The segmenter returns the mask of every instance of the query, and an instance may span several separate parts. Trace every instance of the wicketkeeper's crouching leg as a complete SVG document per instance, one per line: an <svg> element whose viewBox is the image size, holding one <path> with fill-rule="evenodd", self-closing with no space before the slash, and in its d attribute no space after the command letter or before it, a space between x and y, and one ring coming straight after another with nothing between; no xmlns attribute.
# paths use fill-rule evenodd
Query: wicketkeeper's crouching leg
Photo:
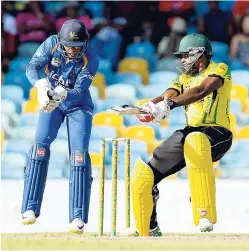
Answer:
<svg viewBox="0 0 249 251"><path fill-rule="evenodd" d="M33 224L38 216L39 217L46 181L48 169L49 160L50 156L50 150L48 145L44 143L38 143L32 145L28 158L27 165L25 169L25 176L23 197L22 208L21 213L22 211L22 224Z"/></svg>
<svg viewBox="0 0 249 251"><path fill-rule="evenodd" d="M72 232L77 233L83 233L84 224L88 223L88 218L90 199L92 179L91 162L90 156L88 151L82 150L75 150L71 153L70 166L70 170L69 193L69 220L71 224L70 228ZM80 225L79 222L83 222Z"/></svg>

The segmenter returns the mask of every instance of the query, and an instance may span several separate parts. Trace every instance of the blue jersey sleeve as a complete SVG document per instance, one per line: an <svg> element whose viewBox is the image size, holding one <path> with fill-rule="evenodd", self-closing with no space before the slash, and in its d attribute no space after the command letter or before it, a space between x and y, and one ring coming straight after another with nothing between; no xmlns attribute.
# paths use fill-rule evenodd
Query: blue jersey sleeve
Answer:
<svg viewBox="0 0 249 251"><path fill-rule="evenodd" d="M90 86L95 75L98 69L99 64L99 60L97 56L96 55L90 59L86 67L82 69L77 78L76 81L74 88L75 89L73 89L69 91L67 96L66 101L72 101L76 102L82 99L82 97Z"/></svg>
<svg viewBox="0 0 249 251"><path fill-rule="evenodd" d="M57 40L55 36L51 36L48 38L42 43L33 56L28 66L26 71L26 75L32 85L34 85L36 81L40 79L40 72L49 62L51 60L53 48L57 45Z"/></svg>

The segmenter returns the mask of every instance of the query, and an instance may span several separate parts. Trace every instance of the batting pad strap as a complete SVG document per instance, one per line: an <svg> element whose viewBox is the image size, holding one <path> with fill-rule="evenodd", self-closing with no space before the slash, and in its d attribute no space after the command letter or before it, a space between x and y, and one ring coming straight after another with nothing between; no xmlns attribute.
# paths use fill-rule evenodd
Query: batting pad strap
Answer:
<svg viewBox="0 0 249 251"><path fill-rule="evenodd" d="M40 210L43 197L48 169L48 165L50 156L50 150L47 144L41 143L36 143L38 144L33 144L29 153L27 164L25 171L24 189L23 196L22 209L22 213L28 210L33 210L37 218L40 214Z"/></svg>
<svg viewBox="0 0 249 251"><path fill-rule="evenodd" d="M91 174L91 163L90 156L88 152L84 150L76 150L72 152L70 162L71 163L70 168L69 194L69 220L71 223L73 219L78 218L82 219L84 223L88 223L88 218L89 206L91 190L92 179Z"/></svg>
<svg viewBox="0 0 249 251"><path fill-rule="evenodd" d="M154 182L154 176L153 172L149 166L140 158L138 158L135 164L134 170L132 176L131 184L132 200L134 217L137 230L140 236L149 236L150 223L150 219L152 214L153 206L152 190Z"/></svg>
<svg viewBox="0 0 249 251"><path fill-rule="evenodd" d="M184 154L188 175L190 187L192 207L193 212L194 224L198 226L200 218L208 218L212 223L216 223L216 201L215 180L212 160L211 153L211 145L209 140L206 135L200 132L191 133L186 137L184 145Z"/></svg>

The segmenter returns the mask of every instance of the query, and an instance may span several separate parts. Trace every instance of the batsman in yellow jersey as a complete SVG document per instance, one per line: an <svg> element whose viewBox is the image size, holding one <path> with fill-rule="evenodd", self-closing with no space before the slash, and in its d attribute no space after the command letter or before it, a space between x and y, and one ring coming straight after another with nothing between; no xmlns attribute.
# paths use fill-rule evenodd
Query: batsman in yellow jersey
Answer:
<svg viewBox="0 0 249 251"><path fill-rule="evenodd" d="M171 112L174 112L174 108L184 106L186 117L186 127L176 131L160 145L154 150L152 159L146 164L141 158L138 158L135 165L131 183L133 208L137 235L142 236L160 236L161 232L157 222L156 207L156 202L160 195L156 185L164 178L186 167L190 186L191 198L194 224L203 232L213 230L213 225L217 222L216 207L216 198L215 179L213 167L213 162L219 161L231 147L232 143L232 135L230 128L229 112L230 110L231 76L229 67L223 63L216 63L211 61L212 53L212 47L210 41L204 36L200 34L191 34L186 36L181 40L178 52L174 53L179 58L178 63L178 67L182 73L175 79L167 90L160 96L153 99L148 103L142 106L151 115L137 115L140 121L145 122L157 121L158 122L168 117Z"/></svg>

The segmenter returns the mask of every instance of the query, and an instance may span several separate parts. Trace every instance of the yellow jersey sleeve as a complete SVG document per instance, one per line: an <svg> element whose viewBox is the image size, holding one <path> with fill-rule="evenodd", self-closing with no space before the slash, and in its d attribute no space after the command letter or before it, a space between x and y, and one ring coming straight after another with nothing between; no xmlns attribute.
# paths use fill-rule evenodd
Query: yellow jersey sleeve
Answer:
<svg viewBox="0 0 249 251"><path fill-rule="evenodd" d="M181 82L180 84L179 76L175 78L171 83L167 89L168 90L175 90L178 94L177 96L183 93L183 88Z"/></svg>
<svg viewBox="0 0 249 251"><path fill-rule="evenodd" d="M231 80L231 73L229 67L224 63L220 63L216 64L214 68L212 70L208 76L215 76L220 78L224 80L227 79L227 80Z"/></svg>

